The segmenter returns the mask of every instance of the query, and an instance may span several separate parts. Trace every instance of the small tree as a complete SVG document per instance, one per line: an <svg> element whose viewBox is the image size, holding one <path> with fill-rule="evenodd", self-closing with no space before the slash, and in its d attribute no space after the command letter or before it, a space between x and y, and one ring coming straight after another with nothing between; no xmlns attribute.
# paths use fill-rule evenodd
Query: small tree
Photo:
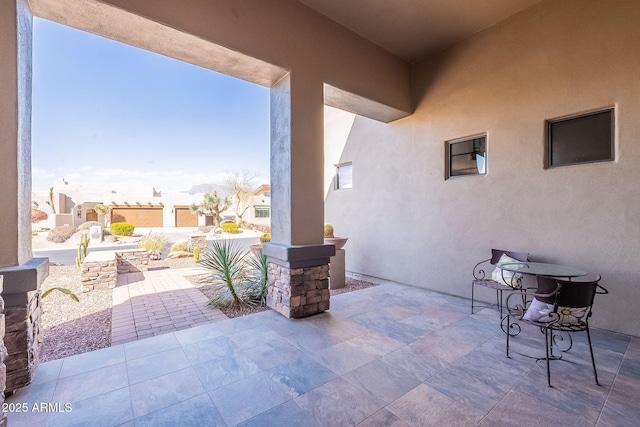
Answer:
<svg viewBox="0 0 640 427"><path fill-rule="evenodd" d="M230 173L225 180L225 186L232 195L232 202L234 205L235 216L237 225L242 225L242 217L249 208L248 199L254 187L254 181L256 177L255 173L244 170L241 173L236 171Z"/></svg>
<svg viewBox="0 0 640 427"><path fill-rule="evenodd" d="M112 206L103 204L96 204L93 209L98 213L104 215L104 220L105 226L107 225L109 218L109 216L113 208Z"/></svg>
<svg viewBox="0 0 640 427"><path fill-rule="evenodd" d="M220 214L228 208L231 204L229 197L222 197L218 195L216 191L212 193L205 193L202 202L198 204L194 203L190 205L190 210L192 214L205 215L210 215L214 217L214 226L219 226L220 220Z"/></svg>

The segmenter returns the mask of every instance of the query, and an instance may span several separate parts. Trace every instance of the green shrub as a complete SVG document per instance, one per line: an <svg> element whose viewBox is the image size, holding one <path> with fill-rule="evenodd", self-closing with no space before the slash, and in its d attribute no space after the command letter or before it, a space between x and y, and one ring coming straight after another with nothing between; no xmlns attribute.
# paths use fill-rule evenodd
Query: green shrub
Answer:
<svg viewBox="0 0 640 427"><path fill-rule="evenodd" d="M265 233L267 234L263 234L260 238L260 242L263 244L267 242L270 242L271 238L271 234L269 233Z"/></svg>
<svg viewBox="0 0 640 427"><path fill-rule="evenodd" d="M66 225L58 226L50 230L47 235L46 240L57 243L62 243L66 241L74 234L78 231L77 228L67 224Z"/></svg>
<svg viewBox="0 0 640 427"><path fill-rule="evenodd" d="M156 252L160 252L169 244L168 239L164 235L150 232L139 241L139 247L147 251Z"/></svg>
<svg viewBox="0 0 640 427"><path fill-rule="evenodd" d="M87 230L91 227L94 226L98 226L103 227L103 224L99 222L95 221L89 221L85 222L78 227L79 230Z"/></svg>
<svg viewBox="0 0 640 427"><path fill-rule="evenodd" d="M112 233L110 229L108 228L103 228L102 230L103 236L107 236L112 235Z"/></svg>
<svg viewBox="0 0 640 427"><path fill-rule="evenodd" d="M228 223L222 223L221 226L224 232L231 234L235 234L238 233L239 225L235 223L231 222L226 222Z"/></svg>
<svg viewBox="0 0 640 427"><path fill-rule="evenodd" d="M125 223L113 223L110 225L110 229L112 233L112 234L120 236L129 236L133 235L133 232L135 228L135 226L131 224Z"/></svg>
<svg viewBox="0 0 640 427"><path fill-rule="evenodd" d="M183 252L188 250L188 246L187 242L179 242L173 244L170 249L170 252Z"/></svg>

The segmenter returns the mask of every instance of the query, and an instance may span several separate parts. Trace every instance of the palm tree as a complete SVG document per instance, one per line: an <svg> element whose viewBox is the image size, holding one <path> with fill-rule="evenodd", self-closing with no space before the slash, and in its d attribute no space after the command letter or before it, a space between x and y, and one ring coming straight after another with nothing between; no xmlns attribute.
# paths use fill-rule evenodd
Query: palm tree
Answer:
<svg viewBox="0 0 640 427"><path fill-rule="evenodd" d="M212 193L205 193L202 202L198 204L194 203L190 205L190 210L193 214L206 215L210 215L214 217L214 226L219 226L220 213L224 211L232 204L228 196L222 197L218 195L216 191Z"/></svg>

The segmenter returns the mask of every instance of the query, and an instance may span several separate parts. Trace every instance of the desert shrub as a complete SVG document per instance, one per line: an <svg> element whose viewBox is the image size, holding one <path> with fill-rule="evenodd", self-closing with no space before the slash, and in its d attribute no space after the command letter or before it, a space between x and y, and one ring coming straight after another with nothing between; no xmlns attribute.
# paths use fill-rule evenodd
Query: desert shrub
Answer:
<svg viewBox="0 0 640 427"><path fill-rule="evenodd" d="M139 241L139 247L152 252L160 252L169 244L168 239L164 235L150 232Z"/></svg>
<svg viewBox="0 0 640 427"><path fill-rule="evenodd" d="M44 220L48 219L48 214L43 211L40 210L33 207L31 209L31 223L37 223Z"/></svg>
<svg viewBox="0 0 640 427"><path fill-rule="evenodd" d="M46 240L57 243L62 243L66 241L74 234L78 231L77 228L67 224L66 225L58 226L50 230L47 235Z"/></svg>
<svg viewBox="0 0 640 427"><path fill-rule="evenodd" d="M271 238L271 234L269 233L265 233L267 234L263 234L260 238L260 242L264 244L264 243L269 242L270 242Z"/></svg>
<svg viewBox="0 0 640 427"><path fill-rule="evenodd" d="M103 227L103 224L99 222L95 221L89 221L85 222L78 227L79 230L87 230L91 227L94 226L98 226Z"/></svg>
<svg viewBox="0 0 640 427"><path fill-rule="evenodd" d="M173 244L170 249L170 252L179 252L186 251L188 250L188 246L187 242L179 242Z"/></svg>
<svg viewBox="0 0 640 427"><path fill-rule="evenodd" d="M108 236L112 235L112 233L110 229L108 228L103 228L102 230L103 236Z"/></svg>
<svg viewBox="0 0 640 427"><path fill-rule="evenodd" d="M238 233L239 225L233 222L226 222L221 224L223 231L230 234L234 234Z"/></svg>
<svg viewBox="0 0 640 427"><path fill-rule="evenodd" d="M113 223L110 225L110 229L113 235L124 236L129 236L133 235L133 232L135 228L135 226L131 224L125 223Z"/></svg>

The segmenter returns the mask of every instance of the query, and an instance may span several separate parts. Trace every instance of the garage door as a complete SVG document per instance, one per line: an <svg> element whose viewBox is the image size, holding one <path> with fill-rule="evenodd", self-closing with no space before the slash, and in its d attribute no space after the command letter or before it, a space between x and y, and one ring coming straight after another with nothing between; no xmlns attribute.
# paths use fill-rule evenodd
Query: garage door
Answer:
<svg viewBox="0 0 640 427"><path fill-rule="evenodd" d="M181 207L175 206L175 221L176 227L198 227L198 216L191 213L189 207Z"/></svg>
<svg viewBox="0 0 640 427"><path fill-rule="evenodd" d="M113 208L111 223L122 222L132 224L137 227L163 227L163 207L117 207Z"/></svg>

